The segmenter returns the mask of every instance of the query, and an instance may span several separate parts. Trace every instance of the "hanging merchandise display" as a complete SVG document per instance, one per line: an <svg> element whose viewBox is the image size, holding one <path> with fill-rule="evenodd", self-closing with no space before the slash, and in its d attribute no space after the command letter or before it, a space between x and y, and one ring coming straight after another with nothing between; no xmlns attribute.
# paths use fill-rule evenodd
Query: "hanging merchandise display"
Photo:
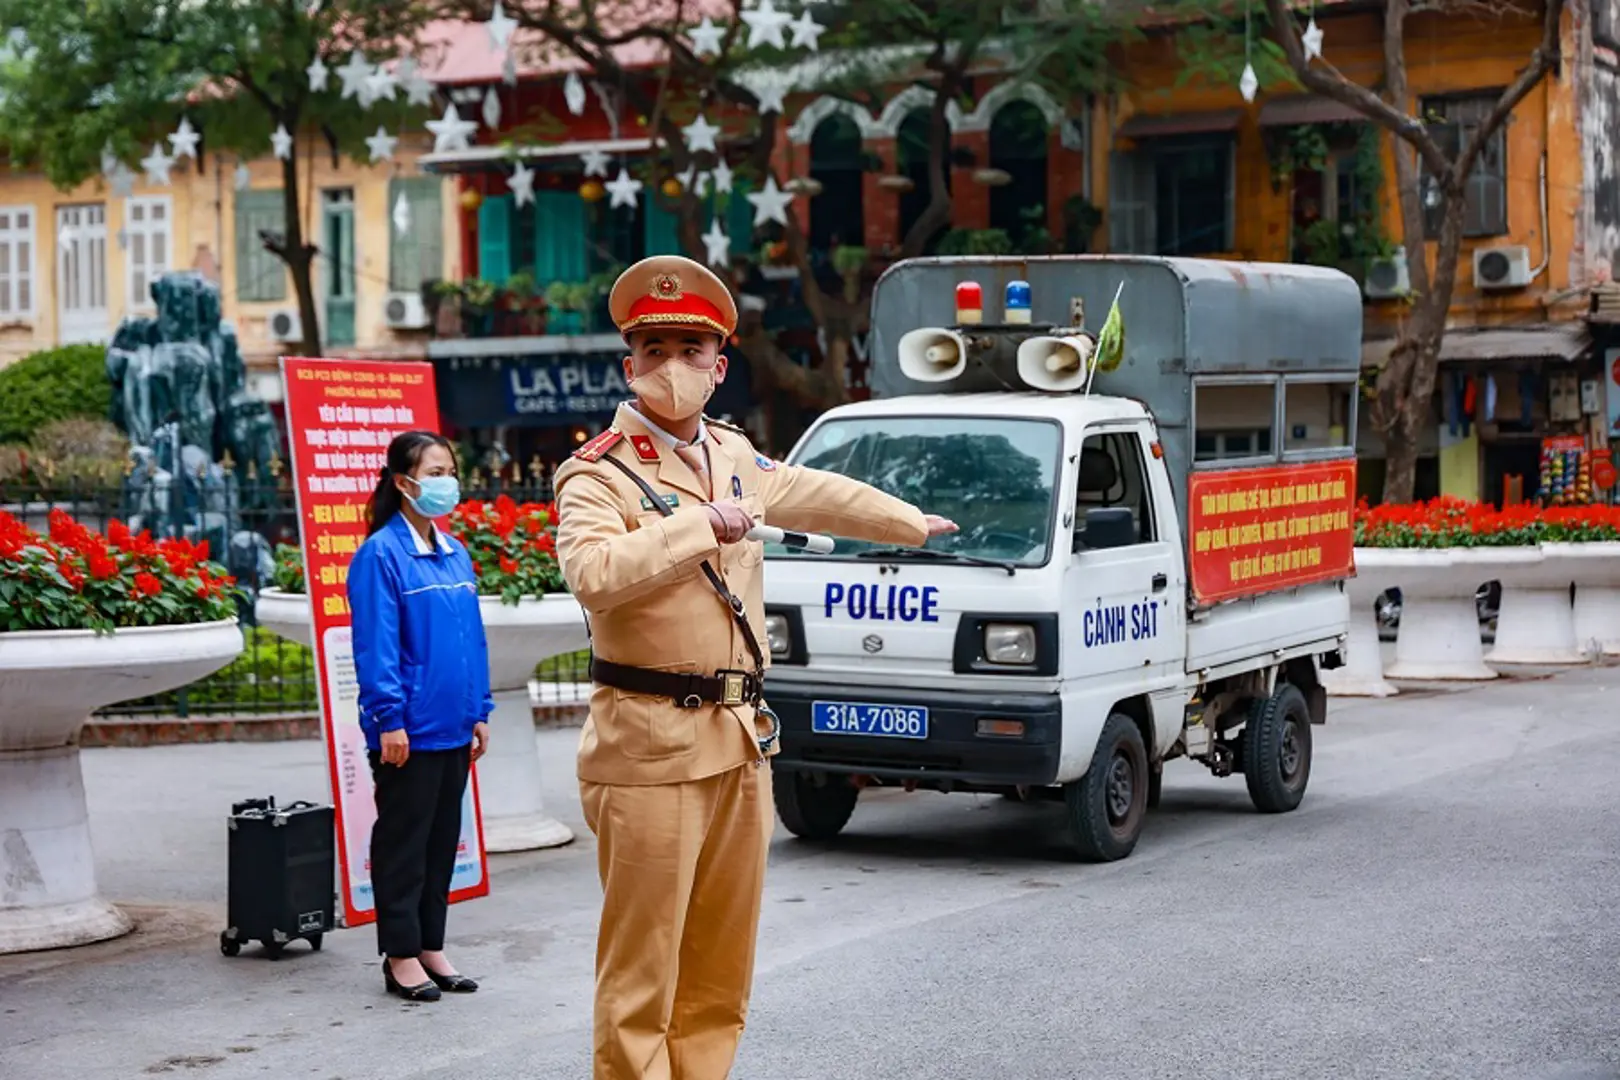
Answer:
<svg viewBox="0 0 1620 1080"><path fill-rule="evenodd" d="M1540 494L1545 505L1589 505L1593 500L1592 456L1582 436L1558 436L1542 440L1541 448Z"/></svg>

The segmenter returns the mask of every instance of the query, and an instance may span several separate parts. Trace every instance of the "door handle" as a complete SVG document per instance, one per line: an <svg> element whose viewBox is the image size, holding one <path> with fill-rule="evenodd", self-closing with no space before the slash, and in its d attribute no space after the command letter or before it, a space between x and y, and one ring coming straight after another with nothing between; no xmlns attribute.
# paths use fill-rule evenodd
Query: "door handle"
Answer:
<svg viewBox="0 0 1620 1080"><path fill-rule="evenodd" d="M1155 592L1163 591L1167 586L1167 575L1163 573L1159 573L1154 575L1152 579L1152 590Z"/></svg>

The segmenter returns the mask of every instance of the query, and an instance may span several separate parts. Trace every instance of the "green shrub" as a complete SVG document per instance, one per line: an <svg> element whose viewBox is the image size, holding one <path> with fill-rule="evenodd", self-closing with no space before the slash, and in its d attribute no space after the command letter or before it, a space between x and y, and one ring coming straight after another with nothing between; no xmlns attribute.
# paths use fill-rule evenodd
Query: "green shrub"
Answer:
<svg viewBox="0 0 1620 1080"><path fill-rule="evenodd" d="M283 639L263 627L244 628L245 648L228 666L182 689L149 700L160 712L178 714L182 712L180 699L183 694L187 713L297 713L313 711L318 707L313 651L310 647Z"/></svg>
<svg viewBox="0 0 1620 1080"><path fill-rule="evenodd" d="M110 412L112 389L106 372L105 347L97 345L75 345L34 353L0 370L0 443L29 442L39 429L54 421L77 417L106 418Z"/></svg>

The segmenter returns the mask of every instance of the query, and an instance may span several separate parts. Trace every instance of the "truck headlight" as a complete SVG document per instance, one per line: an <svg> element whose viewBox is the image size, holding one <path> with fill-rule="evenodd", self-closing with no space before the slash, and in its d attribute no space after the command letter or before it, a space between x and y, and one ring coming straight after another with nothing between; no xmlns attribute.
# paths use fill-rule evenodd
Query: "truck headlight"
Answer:
<svg viewBox="0 0 1620 1080"><path fill-rule="evenodd" d="M984 627L984 657L988 663L1010 665L1032 665L1036 658L1036 636L1034 627L1028 624L990 623Z"/></svg>
<svg viewBox="0 0 1620 1080"><path fill-rule="evenodd" d="M791 652L791 636L788 622L785 616L778 614L767 614L764 623L769 651L773 657L785 657Z"/></svg>

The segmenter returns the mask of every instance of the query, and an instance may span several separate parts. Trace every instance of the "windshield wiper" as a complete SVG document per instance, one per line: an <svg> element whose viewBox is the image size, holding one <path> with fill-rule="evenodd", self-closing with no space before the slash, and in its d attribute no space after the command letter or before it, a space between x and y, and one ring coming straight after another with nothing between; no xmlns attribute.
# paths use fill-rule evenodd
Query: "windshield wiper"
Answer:
<svg viewBox="0 0 1620 1080"><path fill-rule="evenodd" d="M857 554L855 558L868 559L903 560L908 559L930 559L942 561L950 561L1005 570L1010 577L1016 574L1015 564L1007 561L986 558L959 553L920 548L900 547L896 546L866 550Z"/></svg>

